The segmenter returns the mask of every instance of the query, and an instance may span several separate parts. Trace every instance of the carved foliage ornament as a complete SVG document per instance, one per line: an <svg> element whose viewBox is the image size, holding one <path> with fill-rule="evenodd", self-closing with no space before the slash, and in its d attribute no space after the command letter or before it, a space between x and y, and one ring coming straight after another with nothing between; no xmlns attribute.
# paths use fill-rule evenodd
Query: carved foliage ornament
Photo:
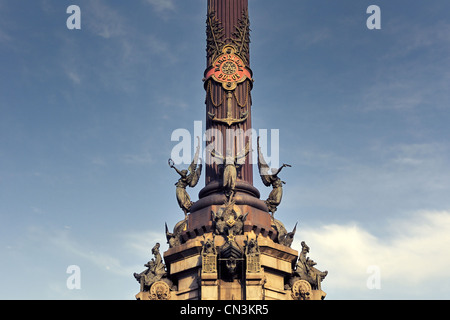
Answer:
<svg viewBox="0 0 450 320"><path fill-rule="evenodd" d="M236 31L233 34L232 42L236 46L237 50L237 54L243 58L248 65L246 58L249 54L250 36L250 22L247 10L244 10L241 19L239 19L238 24L235 28Z"/></svg>
<svg viewBox="0 0 450 320"><path fill-rule="evenodd" d="M213 61L220 52L225 42L224 37L224 29L221 23L216 16L215 11L209 10L207 17L207 27L206 31L207 37L207 56L212 58Z"/></svg>
<svg viewBox="0 0 450 320"><path fill-rule="evenodd" d="M244 63L249 64L246 57L249 55L250 33L250 22L247 10L243 10L242 15L235 27L235 31L232 38L226 40L224 29L221 22L217 18L214 10L210 9L207 15L207 26L206 30L207 38L207 57L212 59L213 61L221 54L226 43L233 43L236 49L235 53L241 57Z"/></svg>
<svg viewBox="0 0 450 320"><path fill-rule="evenodd" d="M247 57L249 55L250 33L250 24L247 11L243 10L242 17L235 28L235 31L230 39L225 39L224 29L221 22L217 18L214 10L209 10L207 17L207 57L213 61L212 68L206 72L205 81L211 78L217 82L222 84L225 90L233 91L238 84L243 82L247 79L252 80L251 72L247 67L248 62Z"/></svg>

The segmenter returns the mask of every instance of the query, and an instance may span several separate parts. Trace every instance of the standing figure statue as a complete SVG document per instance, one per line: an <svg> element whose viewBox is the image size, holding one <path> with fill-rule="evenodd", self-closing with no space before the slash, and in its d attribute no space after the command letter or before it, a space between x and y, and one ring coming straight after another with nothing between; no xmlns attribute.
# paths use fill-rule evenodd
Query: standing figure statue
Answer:
<svg viewBox="0 0 450 320"><path fill-rule="evenodd" d="M310 250L309 246L303 241L301 243L302 249L297 263L296 268L293 274L295 276L290 280L292 284L297 279L308 281L311 285L313 289L321 290L321 282L324 280L328 273L328 271L323 272L313 267L318 264L308 257L307 256Z"/></svg>
<svg viewBox="0 0 450 320"><path fill-rule="evenodd" d="M224 163L223 182L223 186L226 196L230 199L232 198L235 192L236 183L237 177L237 172L245 162L245 158L246 158L250 151L249 143L247 142L246 147L240 152L236 155L232 155L231 151L228 149L225 157L220 154L219 152L214 149L211 151L211 155L216 158L218 158Z"/></svg>
<svg viewBox="0 0 450 320"><path fill-rule="evenodd" d="M269 212L271 212L273 218L278 206L281 203L283 191L282 185L286 183L280 179L278 175L284 167L290 167L292 165L284 164L278 169L271 169L271 173L268 172L270 168L265 161L264 157L263 157L259 143L259 136L257 140L258 154L258 167L261 178L264 185L268 187L272 185L273 189L269 195L268 199L265 202L268 208Z"/></svg>
<svg viewBox="0 0 450 320"><path fill-rule="evenodd" d="M141 287L141 292L148 291L152 284L160 280L167 275L164 264L163 264L161 255L159 250L161 245L158 242L152 249L152 253L155 257L144 266L148 269L139 274L135 273L134 274L135 279L140 283Z"/></svg>
<svg viewBox="0 0 450 320"><path fill-rule="evenodd" d="M176 184L176 195L178 203L180 207L183 211L185 215L185 220L187 220L187 215L190 211L191 207L193 204L188 193L187 194L186 187L188 186L192 188L196 186L199 180L201 173L202 167L201 160L199 160L200 143L200 139L201 138L197 137L198 141L198 146L193 160L191 164L187 170L178 170L174 165L174 161L171 159L169 159L169 166L175 170L181 177Z"/></svg>

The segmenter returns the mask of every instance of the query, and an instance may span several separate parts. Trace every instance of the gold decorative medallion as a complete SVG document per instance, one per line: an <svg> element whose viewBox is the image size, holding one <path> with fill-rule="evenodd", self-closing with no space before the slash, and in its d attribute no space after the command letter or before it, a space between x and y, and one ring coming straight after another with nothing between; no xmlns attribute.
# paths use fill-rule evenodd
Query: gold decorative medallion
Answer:
<svg viewBox="0 0 450 320"><path fill-rule="evenodd" d="M247 79L252 79L251 74L242 59L236 54L236 50L234 46L230 45L226 45L222 50L222 54L214 60L212 67L206 74L205 81L212 77L215 81L221 83L224 89L231 91L235 89L238 84L243 82Z"/></svg>

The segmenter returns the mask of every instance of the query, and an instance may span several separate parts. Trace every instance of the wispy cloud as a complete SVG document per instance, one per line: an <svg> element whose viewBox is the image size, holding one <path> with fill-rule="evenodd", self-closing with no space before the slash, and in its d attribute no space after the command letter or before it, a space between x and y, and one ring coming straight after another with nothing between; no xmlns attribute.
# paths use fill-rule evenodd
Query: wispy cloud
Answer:
<svg viewBox="0 0 450 320"><path fill-rule="evenodd" d="M11 39L11 38L4 30L0 29L0 43L5 43L10 41Z"/></svg>
<svg viewBox="0 0 450 320"><path fill-rule="evenodd" d="M172 96L164 95L166 96L161 96L158 100L158 104L164 107L164 108L171 109L175 108L185 109L189 107L189 105L184 101L179 98L176 98Z"/></svg>
<svg viewBox="0 0 450 320"><path fill-rule="evenodd" d="M445 275L450 266L450 256L445 254L450 246L450 211L419 211L402 218L391 219L376 233L368 231L364 225L355 223L325 224L313 227L300 225L293 246L295 250L301 251L300 241L305 241L311 249L308 256L318 263L317 268L321 270L328 270L329 274L322 284L323 290L327 292L329 299L359 299L379 297L386 299L405 299L419 297L426 299L436 288L450 286L449 282ZM157 242L163 244L163 250L167 250L163 232L156 232L152 230L131 230L107 239L101 244L84 241L82 235L71 229L56 230L43 227L33 227L28 230L28 235L20 241L29 248L46 248L38 254L45 260L53 261L53 266L57 269L61 267L57 260L62 259L82 266L83 281L87 281L85 277L89 274L97 281L96 287L111 278L129 278L132 287L132 273L144 270L143 264L152 258L151 249ZM377 266L381 272L381 290L371 290L366 286L369 275L367 271L369 266ZM59 280L55 278L47 279L55 294L67 293L64 277ZM43 261L32 261L38 271L42 268ZM90 292L86 289L81 293L89 298ZM442 296L443 300L450 296ZM11 251L16 248L7 248Z"/></svg>
<svg viewBox="0 0 450 320"><path fill-rule="evenodd" d="M438 143L413 143L411 144L404 144L392 145L386 148L376 147L377 152L385 154L391 161L393 165L413 165L418 166L423 165L434 166L443 161L442 156L449 151L446 145Z"/></svg>
<svg viewBox="0 0 450 320"><path fill-rule="evenodd" d="M141 165L150 164L154 163L154 156L149 152L144 152L140 154L127 154L123 156L122 155L121 161L127 164L134 164Z"/></svg>
<svg viewBox="0 0 450 320"><path fill-rule="evenodd" d="M450 101L450 95L447 89L450 85L450 74L448 70L450 66L450 24L439 21L428 26L412 24L408 21L396 21L386 32L386 37L391 37L393 44L385 46L385 52L378 57L378 61L374 61L374 71L372 75L372 80L367 81L368 85L363 88L362 93L361 106L365 111L384 110L396 110L401 111L422 108L448 108Z"/></svg>
<svg viewBox="0 0 450 320"><path fill-rule="evenodd" d="M86 3L82 8L83 19L81 32L100 38L100 41L94 41L91 45L91 50L86 51L81 42L70 37L61 37L62 43L60 53L61 67L67 77L74 85L96 83L96 87L101 86L130 93L135 93L137 88L150 78L149 75L157 73L162 63L170 65L179 60L169 44L162 36L152 33L151 29L144 31L136 26L129 18L121 12L119 7L113 5L106 1L100 0ZM170 6L166 4L160 4L160 7Z"/></svg>
<svg viewBox="0 0 450 320"><path fill-rule="evenodd" d="M303 49L308 49L312 46L320 44L331 40L333 37L332 33L330 29L326 27L322 27L318 29L311 30L311 32L304 32L298 33L295 39L294 38L295 43L301 47Z"/></svg>
<svg viewBox="0 0 450 320"><path fill-rule="evenodd" d="M171 0L143 0L147 3L153 6L156 11L160 12L169 10L174 10L175 8L174 2Z"/></svg>
<svg viewBox="0 0 450 320"><path fill-rule="evenodd" d="M341 155L333 152L307 149L298 151L298 164L303 167L307 167L308 175L303 179L288 182L290 187L286 189L282 206L288 210L297 210L299 203L305 207L323 210L332 210L340 214L364 219L376 213L378 224L389 216L386 210L397 213L412 208L429 208L444 209L443 204L448 203L448 191L450 187L450 178L448 156L450 151L447 145L443 143L411 143L395 144L383 142L370 143L366 148L356 155ZM329 218L335 219L335 215L330 214ZM365 207L364 212L358 211Z"/></svg>
<svg viewBox="0 0 450 320"><path fill-rule="evenodd" d="M103 38L108 39L114 37L127 35L127 25L126 20L118 11L113 9L112 7L101 1L93 1L89 3L87 8L83 12L88 16L82 21L86 21L87 28L97 35Z"/></svg>
<svg viewBox="0 0 450 320"><path fill-rule="evenodd" d="M40 242L48 248L46 249L51 249L55 252L62 252L66 255L71 256L72 261L81 264L88 262L101 270L108 270L117 274L124 274L125 269L118 257L105 252L101 252L93 245L84 243L75 237L70 227L65 227L64 230L50 230L39 227L31 227L29 236L30 238Z"/></svg>
<svg viewBox="0 0 450 320"><path fill-rule="evenodd" d="M419 297L424 299L436 288L450 286L449 281L445 279L445 275L450 266L450 255L444 254L450 246L450 212L446 211L437 212L431 211L423 211L412 214L406 218L387 221L385 228L389 235L382 238L366 230L360 224L342 224L324 225L317 229L307 228L299 231L301 239L295 241L296 250L301 249L299 242L304 239L311 248L310 257L318 263L317 267L322 270L328 270L329 274L323 284L323 289L330 293L329 298L352 298L356 299L365 298L372 298L378 294L380 298L395 299L405 299ZM369 276L367 272L369 266L376 266L380 268L381 274L381 290L370 291L366 284ZM440 298L448 299L449 295Z"/></svg>
<svg viewBox="0 0 450 320"><path fill-rule="evenodd" d="M365 111L386 110L393 110L402 111L417 108L425 103L428 104L434 90L428 86L424 86L427 80L421 79L407 74L408 72L401 71L401 73L396 73L395 75L388 73L380 77L379 81L365 88L363 92L362 106Z"/></svg>
<svg viewBox="0 0 450 320"><path fill-rule="evenodd" d="M166 244L165 236L162 231L158 232L148 230L146 231L136 231L125 233L121 235L121 239L123 239L123 247L137 257L141 257L148 260L151 256L151 249L156 243L160 243L164 247L165 242Z"/></svg>
<svg viewBox="0 0 450 320"><path fill-rule="evenodd" d="M109 238L109 242L121 242L118 246L114 245L110 246L98 245L84 241L82 235L77 233L68 226L60 230L51 229L39 226L29 227L27 240L39 244L54 253L53 257L46 256L54 260L61 256L70 257L71 262L90 268L90 273L108 272L117 276L130 277L136 270L141 268L139 263L134 263L126 260L125 257L135 257L137 262L142 260L142 266L146 261L143 260L151 258L151 248L158 242L165 244L163 232L159 233L152 231L131 231Z"/></svg>
<svg viewBox="0 0 450 320"><path fill-rule="evenodd" d="M391 23L390 27L385 31L391 36L395 37L399 41L380 57L383 59L402 58L406 57L412 53L430 49L438 50L446 50L450 49L450 26L449 22L439 21L426 25L422 24L411 24L409 20L407 21L399 18Z"/></svg>
<svg viewBox="0 0 450 320"><path fill-rule="evenodd" d="M81 79L77 72L73 70L67 70L66 73L70 80L72 80L72 82L76 84L80 84L81 83Z"/></svg>

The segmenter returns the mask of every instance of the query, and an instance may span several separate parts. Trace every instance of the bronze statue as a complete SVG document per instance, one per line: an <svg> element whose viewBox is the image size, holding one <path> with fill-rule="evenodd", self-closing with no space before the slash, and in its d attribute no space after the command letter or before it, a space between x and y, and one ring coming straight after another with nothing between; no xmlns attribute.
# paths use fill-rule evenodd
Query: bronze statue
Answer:
<svg viewBox="0 0 450 320"><path fill-rule="evenodd" d="M167 223L165 224L166 234L167 243L169 244L169 248L172 248L178 246L182 243L182 238L181 236L182 232L186 230L187 226L187 222L186 220L182 220L176 224L172 233L171 232L170 233L168 228Z"/></svg>
<svg viewBox="0 0 450 320"><path fill-rule="evenodd" d="M288 232L282 222L276 219L272 219L272 226L277 232L277 237L278 243L279 243L288 247L291 247L296 231L297 223L296 223L292 232Z"/></svg>
<svg viewBox="0 0 450 320"><path fill-rule="evenodd" d="M224 206L219 209L217 213L213 211L211 212L212 216L212 219L215 223L215 234L226 236L229 240L233 240L235 236L243 234L244 230L244 223L249 213L242 215L240 211L236 205L234 200L230 200L225 202Z"/></svg>
<svg viewBox="0 0 450 320"><path fill-rule="evenodd" d="M225 195L229 198L233 197L235 191L237 176L237 172L241 167L245 161L246 156L250 153L250 149L248 141L246 147L239 153L235 156L231 154L230 150L227 150L227 153L225 157L214 149L211 151L211 155L216 158L219 158L224 163L223 182L223 186L225 193ZM244 161L241 160L244 159Z"/></svg>
<svg viewBox="0 0 450 320"><path fill-rule="evenodd" d="M290 281L291 286L295 281L299 280L305 280L311 284L312 289L321 290L321 282L324 280L328 273L328 271L323 271L325 272L320 271L314 267L317 263L308 257L307 258L307 253L309 253L309 246L303 241L301 242L302 248L301 252L297 263L296 268Z"/></svg>
<svg viewBox="0 0 450 320"><path fill-rule="evenodd" d="M178 203L180 207L183 211L185 215L185 220L187 220L187 215L190 211L191 207L193 204L188 193L187 194L186 187L188 186L192 188L196 186L199 180L201 173L202 168L201 159L199 160L200 140L197 136L198 144L194 158L191 164L187 170L179 170L175 167L172 159L169 159L169 166L175 170L181 177L176 184L176 195ZM196 164L200 161L198 165Z"/></svg>
<svg viewBox="0 0 450 320"><path fill-rule="evenodd" d="M268 172L270 168L265 161L264 157L263 157L259 143L259 136L257 141L258 149L258 167L261 178L264 185L268 187L272 185L273 189L269 195L268 199L265 202L268 208L269 212L271 212L273 219L274 214L282 199L283 190L282 185L286 183L280 179L278 175L284 167L290 167L292 165L284 164L278 169L271 169L271 173Z"/></svg>
<svg viewBox="0 0 450 320"><path fill-rule="evenodd" d="M154 255L154 259L153 259L144 265L148 269L138 274L134 272L134 276L141 286L141 292L148 291L152 284L160 280L167 275L164 264L163 264L161 255L159 252L160 245L158 242L152 249L152 254Z"/></svg>
<svg viewBox="0 0 450 320"><path fill-rule="evenodd" d="M283 241L282 239L282 244L284 244L286 246L291 247L292 244L295 236L297 224L297 222L292 232L289 232L285 235Z"/></svg>

